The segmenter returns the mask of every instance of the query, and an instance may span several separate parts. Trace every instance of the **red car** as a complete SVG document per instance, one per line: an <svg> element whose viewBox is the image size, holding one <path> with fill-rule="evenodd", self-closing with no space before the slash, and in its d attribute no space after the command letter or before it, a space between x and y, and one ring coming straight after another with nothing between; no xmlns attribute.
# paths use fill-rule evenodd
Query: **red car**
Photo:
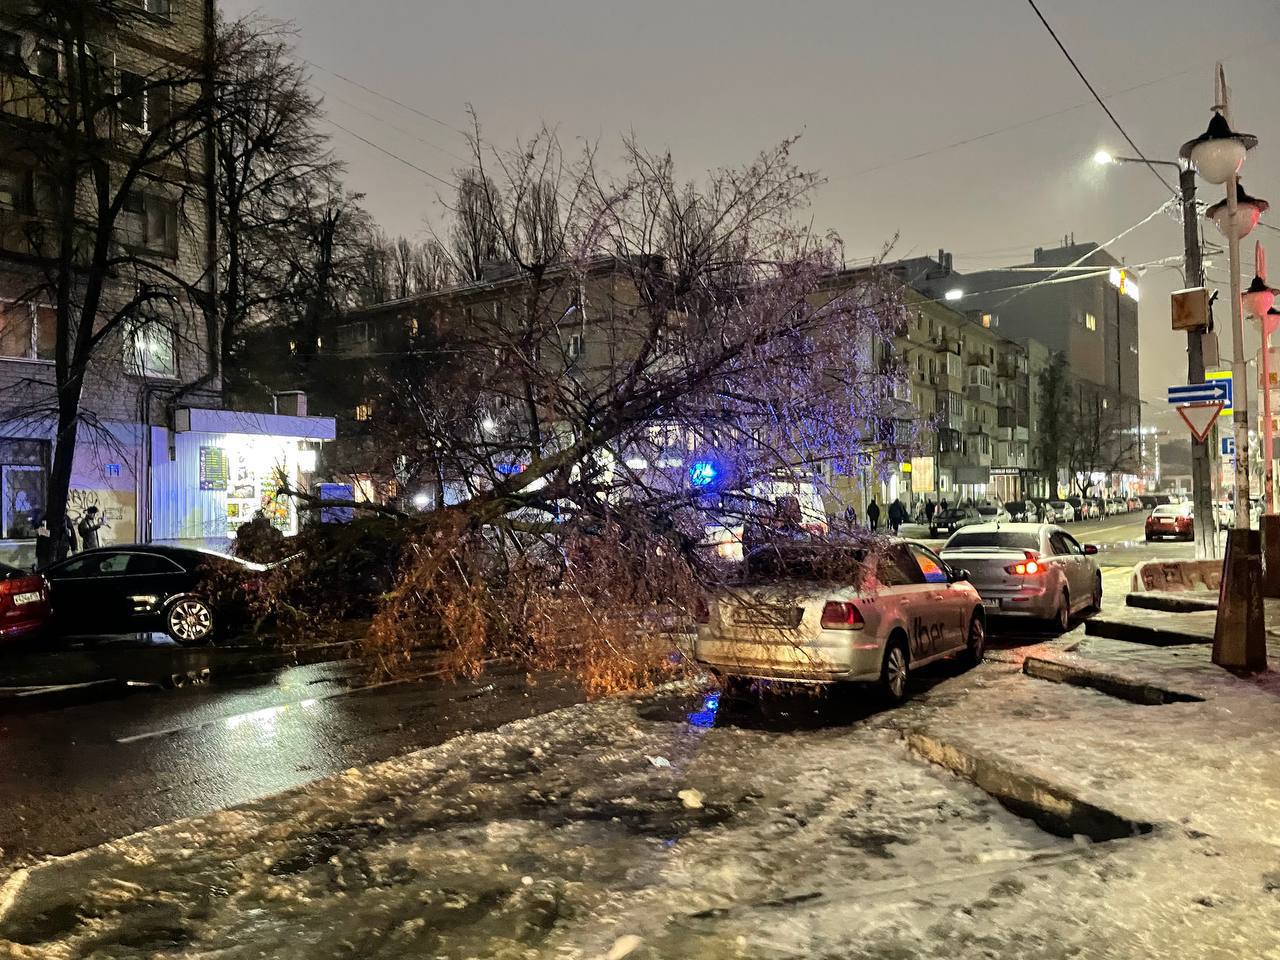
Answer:
<svg viewBox="0 0 1280 960"><path fill-rule="evenodd" d="M1149 542L1160 539L1176 539L1190 541L1194 540L1194 529L1193 506L1189 504L1167 504L1156 507L1146 519L1145 528L1145 539Z"/></svg>
<svg viewBox="0 0 1280 960"><path fill-rule="evenodd" d="M6 640L38 633L46 627L50 619L51 613L48 585L41 575L27 572L5 564L0 564L0 640Z"/></svg>

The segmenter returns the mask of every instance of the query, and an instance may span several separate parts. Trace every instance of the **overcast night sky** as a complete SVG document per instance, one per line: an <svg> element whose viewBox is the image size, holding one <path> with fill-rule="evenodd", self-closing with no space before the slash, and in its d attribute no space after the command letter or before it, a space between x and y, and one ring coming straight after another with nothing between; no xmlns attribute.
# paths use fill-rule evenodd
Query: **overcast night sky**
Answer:
<svg viewBox="0 0 1280 960"><path fill-rule="evenodd" d="M566 145L580 137L600 140L602 158L617 154L618 136L630 129L651 149L670 147L684 175L743 160L792 133L803 133L796 157L830 179L814 200L814 220L841 232L851 260L875 254L896 232L899 257L951 250L961 271L1029 260L1035 245L1055 246L1065 234L1100 243L1154 211L1166 194L1148 170L1135 166L1096 169L1090 158L1099 147L1126 154L1127 147L1023 0L871 3L828 0L651 0L641 3L606 0L268 0L222 0L228 16L246 13L293 21L332 120L447 179L466 150L460 134L378 98L324 71L343 74L458 128L467 126L466 103L475 104L488 139L505 148L546 121L557 126ZM1180 143L1203 131L1210 113L1213 61L1225 59L1237 127L1260 136L1243 173L1246 187L1280 207L1280 4L1263 0L1232 0L1211 4L1186 0L1041 0L1040 8L1142 150L1150 157L1173 158ZM439 217L439 184L334 128L335 151L349 163L349 187L367 194L367 206L388 232L422 236L424 218ZM1169 332L1167 294L1182 284L1176 272L1160 269L1143 277L1142 394L1162 406L1165 383L1185 381L1182 337ZM1110 249L1131 263L1181 254L1181 228L1161 215ZM1280 233L1259 230L1254 235L1271 244L1273 263L1280 263ZM1229 321L1219 310L1223 354L1229 354ZM1224 254L1210 276L1227 282ZM1012 126L964 146L950 144Z"/></svg>

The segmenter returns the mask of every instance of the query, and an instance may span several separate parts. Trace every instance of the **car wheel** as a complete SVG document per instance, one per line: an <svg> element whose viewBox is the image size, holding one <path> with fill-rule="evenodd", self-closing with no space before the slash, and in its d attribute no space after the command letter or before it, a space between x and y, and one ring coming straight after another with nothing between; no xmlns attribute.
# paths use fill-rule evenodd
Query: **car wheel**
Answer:
<svg viewBox="0 0 1280 960"><path fill-rule="evenodd" d="M964 656L965 661L971 666L976 666L982 662L985 650L986 634L984 618L976 611L971 617L968 631L966 648Z"/></svg>
<svg viewBox="0 0 1280 960"><path fill-rule="evenodd" d="M166 633L180 645L200 645L208 642L214 637L215 625L213 611L205 601L196 597L183 597L170 606L165 618Z"/></svg>
<svg viewBox="0 0 1280 960"><path fill-rule="evenodd" d="M1064 589L1061 595L1059 605L1053 619L1053 625L1057 633L1067 633L1070 629L1070 605L1068 592Z"/></svg>
<svg viewBox="0 0 1280 960"><path fill-rule="evenodd" d="M885 652L879 684L881 693L890 704L898 704L906 700L909 675L909 658L906 644L900 637L891 640Z"/></svg>
<svg viewBox="0 0 1280 960"><path fill-rule="evenodd" d="M1103 590L1103 586L1101 573L1095 574L1092 598L1090 608L1093 611L1098 612L1102 610Z"/></svg>

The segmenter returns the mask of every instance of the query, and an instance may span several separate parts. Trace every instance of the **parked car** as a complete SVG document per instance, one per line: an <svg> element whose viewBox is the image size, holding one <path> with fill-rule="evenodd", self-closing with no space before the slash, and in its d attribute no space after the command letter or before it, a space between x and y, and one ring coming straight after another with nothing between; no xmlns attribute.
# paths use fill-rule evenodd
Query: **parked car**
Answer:
<svg viewBox="0 0 1280 960"><path fill-rule="evenodd" d="M985 615L978 592L967 581L965 571L953 569L921 544L893 539L874 551L815 543L780 544L755 550L745 557L743 582L711 597L700 611L693 651L695 660L727 680L763 679L811 684L844 681L876 684L887 698L897 703L906 697L909 672L939 658L963 654L973 664L982 659L986 638Z"/></svg>
<svg viewBox="0 0 1280 960"><path fill-rule="evenodd" d="M1118 498L1110 498L1105 500L1103 512L1106 517L1116 516L1128 512L1128 506L1126 501Z"/></svg>
<svg viewBox="0 0 1280 960"><path fill-rule="evenodd" d="M1080 545L1070 534L1056 525L1027 523L1003 525L985 524L968 527L951 536L939 554L951 566L964 568L990 616L1028 617L1049 620L1061 631L1069 629L1071 616L1078 611L1100 608L1102 601L1102 580L1096 557L1098 550L1093 544Z"/></svg>
<svg viewBox="0 0 1280 960"><path fill-rule="evenodd" d="M1076 518L1075 508L1070 502L1063 500L1051 500L1046 502L1044 521L1050 523L1067 523L1074 522Z"/></svg>
<svg viewBox="0 0 1280 960"><path fill-rule="evenodd" d="M1194 540L1194 527L1193 508L1191 504L1165 504L1155 508L1147 518L1145 524L1145 538L1147 542L1166 539L1176 539L1190 541Z"/></svg>
<svg viewBox="0 0 1280 960"><path fill-rule="evenodd" d="M1083 510L1082 518L1086 520L1093 519L1101 519L1104 515L1104 509L1101 501L1094 498L1084 499L1082 506Z"/></svg>
<svg viewBox="0 0 1280 960"><path fill-rule="evenodd" d="M969 524L981 522L981 517L976 508L970 507L951 507L936 516L930 523L930 535L935 538L944 535L948 535L958 529Z"/></svg>
<svg viewBox="0 0 1280 960"><path fill-rule="evenodd" d="M1215 509L1217 520L1218 528L1222 530L1229 529L1235 525L1234 504L1233 500L1227 499L1218 502ZM1251 499L1249 520L1251 529L1259 529L1262 510L1262 505L1260 500Z"/></svg>
<svg viewBox="0 0 1280 960"><path fill-rule="evenodd" d="M1004 508L1013 522L1032 522L1038 517L1038 508L1035 501L1029 500L1015 500L1006 502Z"/></svg>
<svg viewBox="0 0 1280 960"><path fill-rule="evenodd" d="M270 568L215 552L189 548L153 544L94 548L54 564L42 571L49 584L54 628L61 634L105 634L162 630L181 645L207 644L243 617L243 595Z"/></svg>
<svg viewBox="0 0 1280 960"><path fill-rule="evenodd" d="M47 627L50 617L49 588L43 577L0 562L0 640L9 640L36 635Z"/></svg>
<svg viewBox="0 0 1280 960"><path fill-rule="evenodd" d="M1150 511L1160 506L1165 505L1172 504L1176 502L1172 494L1165 493L1157 494L1145 494L1140 497L1142 508Z"/></svg>
<svg viewBox="0 0 1280 960"><path fill-rule="evenodd" d="M1012 521L1010 513L1003 506L994 504L980 504L977 509L981 522L1000 522L1007 523Z"/></svg>

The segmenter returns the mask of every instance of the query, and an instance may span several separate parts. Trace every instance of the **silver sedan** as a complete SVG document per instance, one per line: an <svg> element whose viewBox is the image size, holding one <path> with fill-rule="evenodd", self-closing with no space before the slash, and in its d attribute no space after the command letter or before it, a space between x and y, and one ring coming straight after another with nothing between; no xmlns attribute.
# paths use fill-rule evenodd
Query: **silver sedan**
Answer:
<svg viewBox="0 0 1280 960"><path fill-rule="evenodd" d="M1018 523L970 525L952 535L939 554L949 565L966 568L989 616L1034 617L1052 622L1062 631L1068 630L1074 613L1099 609L1102 602L1102 581L1097 561L1097 547L1091 544L1080 545L1067 531L1053 524Z"/></svg>

